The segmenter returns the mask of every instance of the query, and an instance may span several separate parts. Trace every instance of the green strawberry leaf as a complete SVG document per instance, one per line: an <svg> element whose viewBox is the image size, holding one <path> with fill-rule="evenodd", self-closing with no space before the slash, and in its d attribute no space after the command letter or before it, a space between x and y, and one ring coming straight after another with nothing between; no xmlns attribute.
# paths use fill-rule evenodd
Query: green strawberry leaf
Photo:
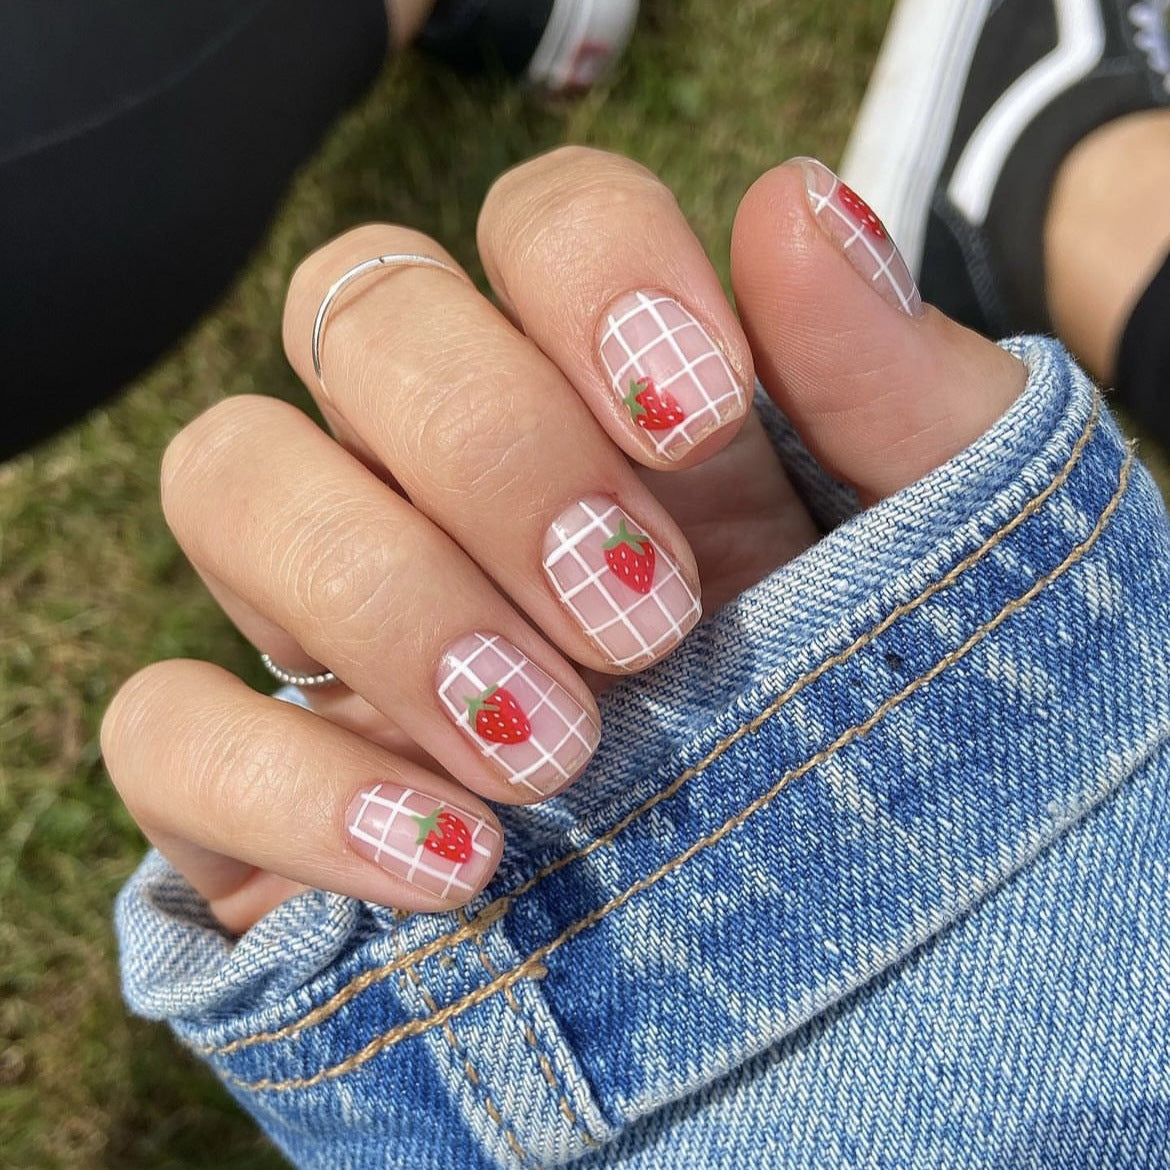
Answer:
<svg viewBox="0 0 1170 1170"><path fill-rule="evenodd" d="M603 546L604 550L611 550L623 544L630 546L636 554L642 555L644 551L644 546L649 543L649 537L643 534L631 533L626 527L624 517L619 522L618 531Z"/></svg>
<svg viewBox="0 0 1170 1170"><path fill-rule="evenodd" d="M425 817L412 814L412 819L416 821L419 826L419 834L416 840L416 844L424 844L431 831L438 833L438 817L442 811L442 807L438 807Z"/></svg>
<svg viewBox="0 0 1170 1170"><path fill-rule="evenodd" d="M474 722L476 716L482 709L492 713L500 711L499 705L491 702L492 698L499 689L498 685L493 685L478 696L464 698L469 710L469 718Z"/></svg>
<svg viewBox="0 0 1170 1170"><path fill-rule="evenodd" d="M622 399L623 402L629 410L631 415L631 419L636 420L639 416L647 414L648 411L644 404L637 400L637 396L642 393L643 389L636 381L631 381L629 394Z"/></svg>

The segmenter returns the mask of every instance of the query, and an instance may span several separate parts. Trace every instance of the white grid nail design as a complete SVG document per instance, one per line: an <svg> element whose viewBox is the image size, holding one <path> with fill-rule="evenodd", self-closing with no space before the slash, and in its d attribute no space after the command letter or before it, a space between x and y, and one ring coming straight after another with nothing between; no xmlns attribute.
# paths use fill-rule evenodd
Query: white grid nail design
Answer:
<svg viewBox="0 0 1170 1170"><path fill-rule="evenodd" d="M648 664L678 644L702 614L699 599L671 560L622 509L606 497L593 496L572 505L550 527L545 544L544 568L555 590L588 635L615 666L631 670ZM618 536L623 528L650 548L652 579L646 592L631 586L612 568L604 545ZM647 557L626 557L641 573L647 570Z"/></svg>
<svg viewBox="0 0 1170 1170"><path fill-rule="evenodd" d="M649 440L658 455L676 459L724 423L745 413L747 396L727 360L697 319L675 299L660 293L634 292L619 298L606 313L599 351L614 391L635 428Z"/></svg>
<svg viewBox="0 0 1170 1170"><path fill-rule="evenodd" d="M563 787L592 755L600 739L600 726L569 692L508 641L498 635L476 632L447 647L439 665L438 695L446 711L486 757L496 762L512 784L542 796ZM470 700L486 699L490 707L477 715ZM498 728L516 742L492 741ZM510 715L509 722L522 728L519 733L502 721ZM502 700L488 695L497 689L503 692Z"/></svg>
<svg viewBox="0 0 1170 1170"><path fill-rule="evenodd" d="M889 303L912 317L922 316L923 310L922 299L914 280L896 245L877 216L861 198L829 169L817 160L801 159L810 207L823 228L835 241L858 272L872 283L876 291Z"/></svg>
<svg viewBox="0 0 1170 1170"><path fill-rule="evenodd" d="M347 829L353 849L365 858L423 890L445 899L455 894L468 895L482 885L501 840L498 831L478 817L409 787L380 783L356 796L346 813ZM441 823L425 835L419 821L434 817ZM445 837L446 856L427 846L428 839L439 846Z"/></svg>

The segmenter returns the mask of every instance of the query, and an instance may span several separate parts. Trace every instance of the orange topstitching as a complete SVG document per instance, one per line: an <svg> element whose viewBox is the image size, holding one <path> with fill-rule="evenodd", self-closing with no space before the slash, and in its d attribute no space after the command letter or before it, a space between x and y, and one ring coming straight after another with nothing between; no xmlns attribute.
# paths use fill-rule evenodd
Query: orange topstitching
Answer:
<svg viewBox="0 0 1170 1170"><path fill-rule="evenodd" d="M797 678L758 715L734 729L705 756L598 837L543 867L519 886L488 903L470 920L408 953L361 973L306 1015L279 1028L251 1034L218 1046L190 1046L201 1055L226 1056L246 1047L292 1037L324 1021L359 994L403 969L406 964L421 962L481 934L507 913L513 902L549 876L574 861L582 859L613 840L631 824L678 791L685 784L702 773L744 736L753 733L800 692L834 667L844 663L897 622L949 586L1041 508L1066 481L1080 459L1100 420L1101 402L1098 395L1068 458L1057 474L1008 521L939 579L930 583L919 595L902 603L846 647Z"/></svg>

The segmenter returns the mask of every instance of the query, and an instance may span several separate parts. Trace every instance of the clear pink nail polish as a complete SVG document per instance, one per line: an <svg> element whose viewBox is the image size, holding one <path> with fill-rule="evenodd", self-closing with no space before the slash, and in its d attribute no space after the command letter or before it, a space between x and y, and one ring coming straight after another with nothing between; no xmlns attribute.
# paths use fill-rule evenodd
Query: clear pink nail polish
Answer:
<svg viewBox="0 0 1170 1170"><path fill-rule="evenodd" d="M719 427L744 414L749 399L726 358L698 320L681 303L663 293L637 291L618 298L602 316L599 351L612 388L632 426L665 458L676 460Z"/></svg>
<svg viewBox="0 0 1170 1170"><path fill-rule="evenodd" d="M596 749L601 729L592 715L568 691L506 639L493 633L475 632L449 645L442 656L437 673L437 693L446 712L483 754L500 768L510 784L543 797L562 788L580 771Z"/></svg>
<svg viewBox="0 0 1170 1170"><path fill-rule="evenodd" d="M797 161L803 172L809 205L820 227L837 245L859 274L869 282L882 298L911 317L920 317L923 312L923 303L915 282L897 247L879 218L867 204L830 169L816 159L802 158Z"/></svg>
<svg viewBox="0 0 1170 1170"><path fill-rule="evenodd" d="M357 795L346 810L346 827L352 849L363 857L419 889L444 899L465 899L485 884L495 865L501 840L499 831L477 815L415 789L386 782L375 785Z"/></svg>
<svg viewBox="0 0 1170 1170"><path fill-rule="evenodd" d="M570 506L550 526L544 545L544 568L556 594L589 637L616 668L638 669L663 656L683 639L702 614L699 598L664 549L608 497L590 496Z"/></svg>

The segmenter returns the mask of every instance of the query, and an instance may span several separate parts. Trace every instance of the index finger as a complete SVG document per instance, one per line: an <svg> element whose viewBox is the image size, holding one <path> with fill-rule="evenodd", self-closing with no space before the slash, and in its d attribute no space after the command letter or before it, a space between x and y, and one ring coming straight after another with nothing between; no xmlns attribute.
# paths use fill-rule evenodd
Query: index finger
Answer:
<svg viewBox="0 0 1170 1170"><path fill-rule="evenodd" d="M691 467L719 451L734 437L747 411L754 377L749 346L712 266L669 190L645 168L620 156L574 147L560 149L508 171L489 191L478 224L479 249L490 282L511 316L565 374L615 443L633 459L652 468Z"/></svg>

